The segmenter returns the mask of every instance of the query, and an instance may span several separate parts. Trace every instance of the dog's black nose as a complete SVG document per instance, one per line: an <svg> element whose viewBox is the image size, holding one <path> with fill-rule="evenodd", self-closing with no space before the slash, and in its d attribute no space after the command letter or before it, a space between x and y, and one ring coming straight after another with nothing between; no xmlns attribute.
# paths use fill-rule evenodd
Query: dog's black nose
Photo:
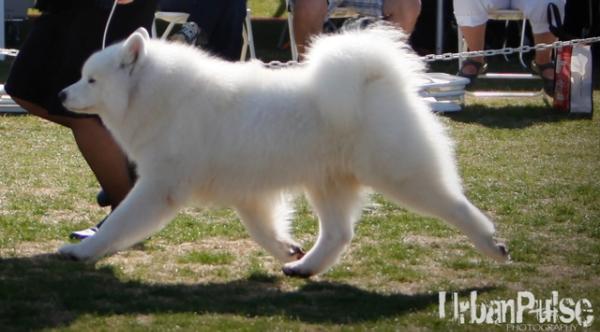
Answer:
<svg viewBox="0 0 600 332"><path fill-rule="evenodd" d="M63 90L64 91L59 92L58 96L59 100L63 103L66 101L67 97L67 93Z"/></svg>

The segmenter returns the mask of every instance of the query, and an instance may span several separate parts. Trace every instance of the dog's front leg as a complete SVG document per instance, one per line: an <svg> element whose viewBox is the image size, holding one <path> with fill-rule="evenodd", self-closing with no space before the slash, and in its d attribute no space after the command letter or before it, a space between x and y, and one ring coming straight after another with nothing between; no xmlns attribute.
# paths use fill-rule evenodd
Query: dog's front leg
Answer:
<svg viewBox="0 0 600 332"><path fill-rule="evenodd" d="M183 199L180 191L178 195L173 194L172 188L165 184L154 182L144 181L140 179L126 198L111 214L96 234L78 244L68 244L59 249L59 254L78 260L96 260L102 257L127 248L147 238L162 228L173 218Z"/></svg>

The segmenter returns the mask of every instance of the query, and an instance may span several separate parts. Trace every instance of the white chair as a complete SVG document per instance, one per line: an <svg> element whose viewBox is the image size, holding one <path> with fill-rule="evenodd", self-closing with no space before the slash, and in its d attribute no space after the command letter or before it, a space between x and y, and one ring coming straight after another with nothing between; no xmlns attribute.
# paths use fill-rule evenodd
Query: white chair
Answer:
<svg viewBox="0 0 600 332"><path fill-rule="evenodd" d="M5 92L4 88L4 84L0 84L0 114L26 114L27 112L12 100L10 96Z"/></svg>
<svg viewBox="0 0 600 332"><path fill-rule="evenodd" d="M289 0L286 0L286 6L288 13L287 22L288 20L288 26L290 45L290 49L293 61L298 61L299 55L298 57L298 52L297 45L295 40L293 22L293 11Z"/></svg>
<svg viewBox="0 0 600 332"><path fill-rule="evenodd" d="M251 19L251 11L249 7L247 10L247 15L246 15L242 33L243 43L241 55L239 60L243 61L247 60L247 54L249 50L250 55L250 59L256 59L255 45L254 44L253 33Z"/></svg>
<svg viewBox="0 0 600 332"><path fill-rule="evenodd" d="M169 35L176 24L182 24L186 23L189 17L189 13L177 12L171 12L157 11L155 14L152 26L152 38L158 38L156 28L156 20L160 20L168 22L168 26L160 37L160 39L165 40Z"/></svg>
<svg viewBox="0 0 600 332"><path fill-rule="evenodd" d="M183 24L187 22L189 17L189 13L177 12L169 12L160 11L156 12L152 26L152 37L164 40L167 38L176 24ZM246 16L245 18L242 33L243 44L240 59L243 61L247 60L248 54L249 53L251 59L256 59L256 55L251 21L251 11L248 7ZM156 29L156 20L160 20L168 22L168 26L159 38Z"/></svg>

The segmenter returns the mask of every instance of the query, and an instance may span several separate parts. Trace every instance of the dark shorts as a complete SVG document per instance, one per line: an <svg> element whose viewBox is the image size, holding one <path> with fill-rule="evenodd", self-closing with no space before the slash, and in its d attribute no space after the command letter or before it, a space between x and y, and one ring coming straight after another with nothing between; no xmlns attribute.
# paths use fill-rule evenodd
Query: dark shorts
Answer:
<svg viewBox="0 0 600 332"><path fill-rule="evenodd" d="M19 54L13 63L4 89L10 96L28 101L45 108L52 115L77 116L64 108L58 99L57 95L60 91L80 78L80 71L86 59L94 52L101 49L104 31L109 11L95 6L81 7L66 9L45 13L34 21L31 32L20 49ZM148 0L139 0L130 5L118 6L110 24L107 37L107 45L123 39L140 26L150 29L156 5L156 1Z"/></svg>

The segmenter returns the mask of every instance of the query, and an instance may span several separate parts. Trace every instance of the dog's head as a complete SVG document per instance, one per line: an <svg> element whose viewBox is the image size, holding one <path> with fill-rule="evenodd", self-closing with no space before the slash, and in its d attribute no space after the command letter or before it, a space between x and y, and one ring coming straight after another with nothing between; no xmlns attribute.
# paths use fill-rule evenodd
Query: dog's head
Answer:
<svg viewBox="0 0 600 332"><path fill-rule="evenodd" d="M137 70L142 64L147 51L146 46L149 39L148 33L144 28L140 28L123 42L109 47L94 54L86 61L83 67L81 79L63 90L59 94L59 98L65 107L72 112L88 114L101 114L113 113L122 114L128 108L130 91L135 84Z"/></svg>

